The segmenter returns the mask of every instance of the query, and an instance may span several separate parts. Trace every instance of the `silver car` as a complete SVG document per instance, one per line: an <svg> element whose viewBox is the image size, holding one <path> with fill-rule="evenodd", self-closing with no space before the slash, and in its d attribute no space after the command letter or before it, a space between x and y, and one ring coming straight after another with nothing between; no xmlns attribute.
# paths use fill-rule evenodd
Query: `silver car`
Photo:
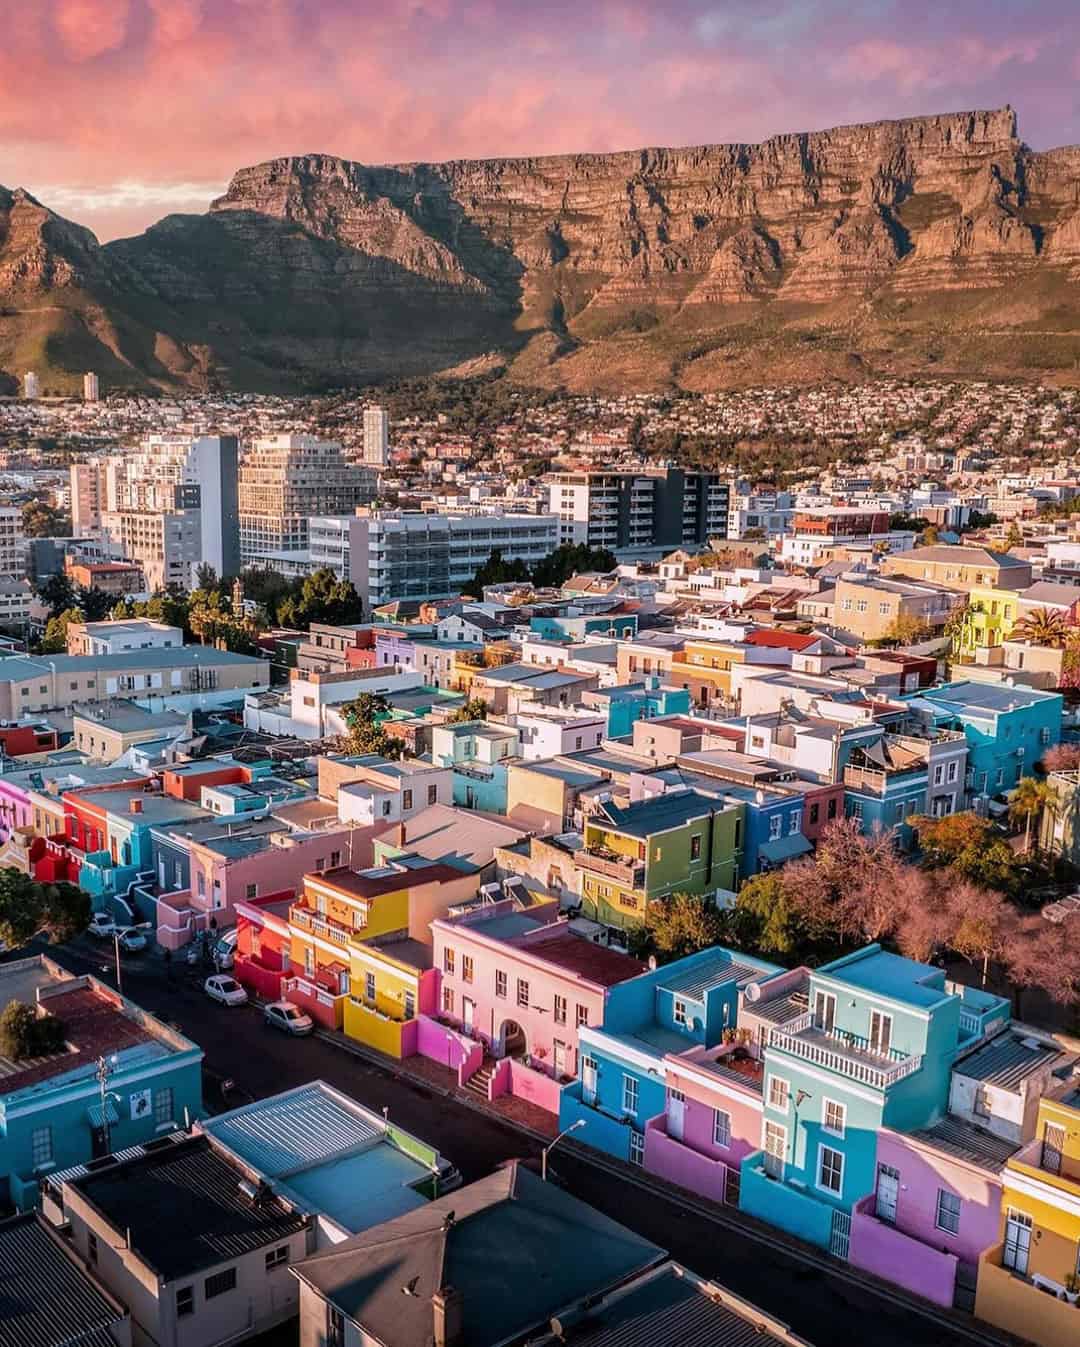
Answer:
<svg viewBox="0 0 1080 1347"><path fill-rule="evenodd" d="M295 1036L303 1036L311 1034L314 1028L314 1022L311 1017L302 1011L294 1004L286 1000L281 1000L267 1005L264 1010L264 1024Z"/></svg>

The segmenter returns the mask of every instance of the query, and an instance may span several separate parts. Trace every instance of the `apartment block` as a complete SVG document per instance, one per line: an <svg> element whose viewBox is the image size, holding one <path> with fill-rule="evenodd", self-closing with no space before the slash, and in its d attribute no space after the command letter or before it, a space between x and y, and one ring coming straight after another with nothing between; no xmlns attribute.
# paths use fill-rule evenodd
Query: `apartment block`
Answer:
<svg viewBox="0 0 1080 1347"><path fill-rule="evenodd" d="M557 473L546 477L549 511L559 519L559 542L620 551L670 549L727 537L731 483L718 475L672 468L619 472L592 471Z"/></svg>

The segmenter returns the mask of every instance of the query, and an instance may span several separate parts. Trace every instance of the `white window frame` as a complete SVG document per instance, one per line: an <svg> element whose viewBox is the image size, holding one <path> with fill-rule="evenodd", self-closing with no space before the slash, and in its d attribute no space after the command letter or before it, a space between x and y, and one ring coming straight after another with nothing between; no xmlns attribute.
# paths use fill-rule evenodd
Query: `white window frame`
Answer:
<svg viewBox="0 0 1080 1347"><path fill-rule="evenodd" d="M770 830L769 835L769 841L779 840L782 835L782 829L783 821L782 816L778 813L770 817L769 826Z"/></svg>
<svg viewBox="0 0 1080 1347"><path fill-rule="evenodd" d="M728 1111L721 1109L713 1109L713 1144L723 1149L730 1149L732 1132L731 1123L731 1115Z"/></svg>
<svg viewBox="0 0 1080 1347"><path fill-rule="evenodd" d="M645 1139L644 1133L634 1129L630 1129L629 1140L629 1163L637 1167L644 1167Z"/></svg>
<svg viewBox="0 0 1080 1347"><path fill-rule="evenodd" d="M935 1206L935 1228L950 1236L955 1237L959 1236L963 1202L959 1195L946 1188L938 1188ZM943 1198L952 1199L956 1202L955 1219L955 1229L942 1222Z"/></svg>
<svg viewBox="0 0 1080 1347"><path fill-rule="evenodd" d="M633 1117L637 1116L640 1100L640 1086L636 1077L628 1073L623 1073L622 1108L623 1113Z"/></svg>
<svg viewBox="0 0 1080 1347"><path fill-rule="evenodd" d="M688 1022L687 1003L684 998L675 997L673 1003L673 1017L675 1024L685 1027Z"/></svg>
<svg viewBox="0 0 1080 1347"><path fill-rule="evenodd" d="M769 1107L777 1109L787 1113L790 1108L791 1092L789 1080L777 1075L770 1075L769 1079L767 1096ZM774 1100L774 1089L783 1095L783 1102L779 1103Z"/></svg>
<svg viewBox="0 0 1080 1347"><path fill-rule="evenodd" d="M842 1102L828 1098L824 1098L822 1106L822 1130L826 1135L843 1139L846 1132L846 1118L847 1106ZM839 1110L840 1116L839 1127L830 1125L828 1118L830 1108Z"/></svg>
<svg viewBox="0 0 1080 1347"><path fill-rule="evenodd" d="M846 1166L844 1153L837 1148L820 1143L818 1148L815 1186L821 1191L841 1198L843 1191L844 1175ZM839 1182L836 1188L823 1182L825 1151L839 1158Z"/></svg>

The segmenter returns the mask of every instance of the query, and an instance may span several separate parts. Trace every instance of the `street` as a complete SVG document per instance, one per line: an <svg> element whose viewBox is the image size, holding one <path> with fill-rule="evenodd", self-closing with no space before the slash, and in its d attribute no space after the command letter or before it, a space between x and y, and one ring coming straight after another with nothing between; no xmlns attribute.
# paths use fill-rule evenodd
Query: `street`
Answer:
<svg viewBox="0 0 1080 1347"><path fill-rule="evenodd" d="M551 1165L569 1191L664 1248L695 1271L712 1278L782 1320L816 1347L845 1347L866 1337L878 1347L938 1347L1003 1340L971 1319L944 1322L931 1307L920 1313L915 1303L876 1293L847 1275L842 1267L816 1254L808 1261L773 1241L770 1232L736 1213L695 1211L653 1179L640 1184L618 1166L590 1159L587 1149L562 1144ZM388 1109L391 1120L438 1147L470 1183L511 1157L539 1157L539 1143L510 1124L458 1099L398 1077L391 1068L361 1060L336 1044L317 1038L293 1039L265 1027L257 1008L226 1009L210 1001L201 990L202 969L197 977L181 962L173 963L171 988L161 960L143 955L124 961L123 993L200 1044L205 1051L205 1102L209 1111L219 1111L320 1078L373 1110ZM46 951L74 973L91 973L114 985L116 977L102 973L112 949L84 937L69 946Z"/></svg>

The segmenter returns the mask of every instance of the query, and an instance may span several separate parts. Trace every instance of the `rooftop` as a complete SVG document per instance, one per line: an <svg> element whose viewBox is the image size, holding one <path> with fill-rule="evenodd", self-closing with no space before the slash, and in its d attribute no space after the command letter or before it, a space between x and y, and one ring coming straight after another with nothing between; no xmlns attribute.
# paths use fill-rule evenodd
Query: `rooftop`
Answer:
<svg viewBox="0 0 1080 1347"><path fill-rule="evenodd" d="M382 866L371 867L358 872L345 865L319 872L313 876L323 883L359 898L372 899L386 893L397 892L412 886L460 879L460 872L451 866L434 862L418 856L400 856Z"/></svg>
<svg viewBox="0 0 1080 1347"><path fill-rule="evenodd" d="M71 1186L85 1197L117 1232L127 1232L133 1252L166 1280L179 1278L289 1238L304 1228L308 1219L277 1197L260 1192L253 1198L239 1186L248 1176L242 1168L211 1147L206 1137L195 1137L168 1149L125 1161L74 1180Z"/></svg>
<svg viewBox="0 0 1080 1347"><path fill-rule="evenodd" d="M652 799L633 803L623 809L612 803L605 804L594 821L603 828L605 817L613 830L643 840L656 833L679 828L694 820L719 812L721 808L716 799L691 790L665 793Z"/></svg>
<svg viewBox="0 0 1080 1347"><path fill-rule="evenodd" d="M404 843L399 842L399 825L395 825L376 839L380 843L394 847L401 846L425 858L453 863L454 859L462 860L473 866L484 866L492 861L495 848L519 840L526 831L501 820L489 817L477 811L436 804L424 809L406 821Z"/></svg>
<svg viewBox="0 0 1080 1347"><path fill-rule="evenodd" d="M60 674L75 673L85 675L94 670L101 672L170 668L175 669L202 666L220 667L224 665L266 667L265 660L207 646L186 646L177 648L135 650L106 655L55 655L36 657L11 656L0 660L0 682L18 682L51 672Z"/></svg>
<svg viewBox="0 0 1080 1347"><path fill-rule="evenodd" d="M941 971L929 966L883 950L877 945L870 945L852 955L845 956L821 967L818 974L919 1009L928 1009L948 999Z"/></svg>
<svg viewBox="0 0 1080 1347"><path fill-rule="evenodd" d="M645 971L645 965L623 953L575 935L563 924L559 924L548 934L514 941L518 946L533 956L595 984L605 987L613 986Z"/></svg>
<svg viewBox="0 0 1080 1347"><path fill-rule="evenodd" d="M913 1138L947 1155L973 1164L991 1173L998 1173L1007 1160L1020 1148L1019 1144L996 1135L961 1118L947 1115L931 1127L911 1132Z"/></svg>
<svg viewBox="0 0 1080 1347"><path fill-rule="evenodd" d="M1019 1026L1011 1026L955 1063L954 1070L956 1074L996 1086L1018 1094L1022 1085L1029 1077L1040 1073L1049 1067L1063 1064L1068 1055L1055 1044L1026 1033Z"/></svg>
<svg viewBox="0 0 1080 1347"><path fill-rule="evenodd" d="M102 727L124 733L136 732L146 729L167 730L171 728L182 731L188 724L188 717L170 711L150 712L131 701L113 698L103 702L77 704L73 710L73 718L91 722Z"/></svg>
<svg viewBox="0 0 1080 1347"><path fill-rule="evenodd" d="M961 708L997 714L1027 707L1051 700L1061 701L1061 695L1023 687L963 681L923 690L918 694L920 699L957 706Z"/></svg>

